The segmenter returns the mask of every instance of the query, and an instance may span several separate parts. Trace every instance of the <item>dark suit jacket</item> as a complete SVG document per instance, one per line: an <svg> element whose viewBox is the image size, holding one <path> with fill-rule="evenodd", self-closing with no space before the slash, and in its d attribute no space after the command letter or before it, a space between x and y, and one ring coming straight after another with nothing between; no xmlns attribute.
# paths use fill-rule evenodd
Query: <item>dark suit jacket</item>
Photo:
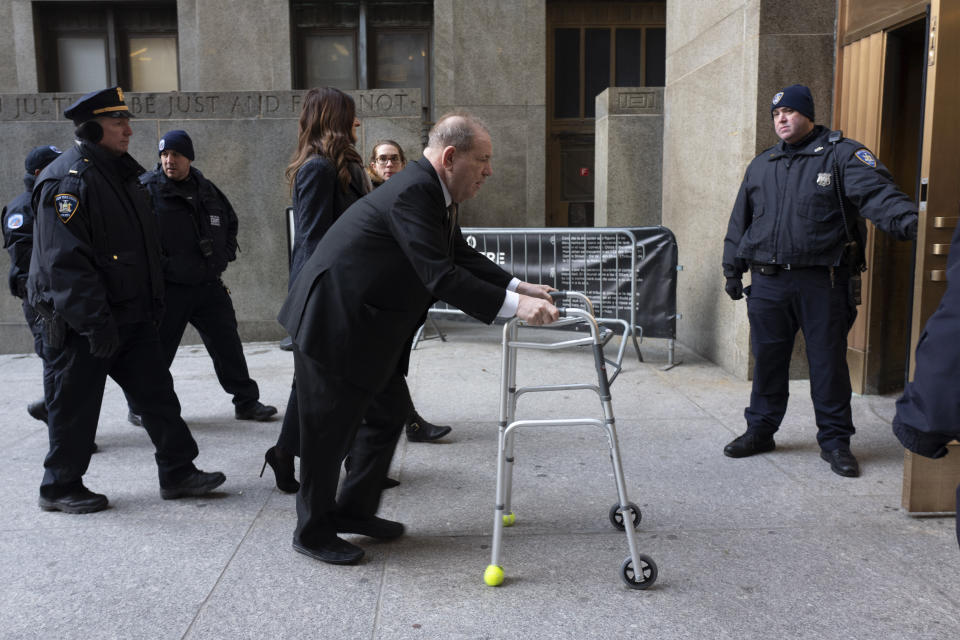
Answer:
<svg viewBox="0 0 960 640"><path fill-rule="evenodd" d="M339 216L351 205L369 191L363 168L355 164L347 165L352 178L346 192L342 190L335 166L329 159L323 156L315 155L300 167L295 178L293 197L294 219L294 238L289 279L291 284L322 238Z"/></svg>
<svg viewBox="0 0 960 640"><path fill-rule="evenodd" d="M278 317L301 352L319 363L322 367L364 389L379 390L394 371L406 372L410 341L432 303L438 298L489 324L502 306L511 275L467 245L457 227L452 248L449 241L450 227L439 178L426 157L412 163L371 194L357 201L333 224L299 274Z"/></svg>

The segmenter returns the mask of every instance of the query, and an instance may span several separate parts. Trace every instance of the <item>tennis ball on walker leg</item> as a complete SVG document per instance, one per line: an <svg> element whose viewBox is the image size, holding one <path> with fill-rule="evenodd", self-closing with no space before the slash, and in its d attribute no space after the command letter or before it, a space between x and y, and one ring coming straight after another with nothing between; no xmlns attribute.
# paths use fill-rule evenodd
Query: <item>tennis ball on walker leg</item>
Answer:
<svg viewBox="0 0 960 640"><path fill-rule="evenodd" d="M504 579L504 574L502 568L496 565L490 564L486 569L484 573L484 582L489 586L497 586L501 585Z"/></svg>

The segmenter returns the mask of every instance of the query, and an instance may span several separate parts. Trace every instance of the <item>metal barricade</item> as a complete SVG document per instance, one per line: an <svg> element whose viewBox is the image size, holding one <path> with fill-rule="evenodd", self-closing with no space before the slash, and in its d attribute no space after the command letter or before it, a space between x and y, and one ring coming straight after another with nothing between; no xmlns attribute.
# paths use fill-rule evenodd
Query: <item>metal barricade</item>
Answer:
<svg viewBox="0 0 960 640"><path fill-rule="evenodd" d="M668 368L676 365L675 347L677 311L676 297L678 265L676 240L669 228L654 227L610 228L462 228L467 243L507 271L528 282L549 284L557 289L576 291L596 301L596 322L623 336L616 358L614 377L620 369L628 339L632 342L638 359L643 360L638 341L644 337L668 339ZM453 317L467 317L454 307L438 301L430 310L430 314L449 314ZM422 337L422 326L414 340L414 348Z"/></svg>

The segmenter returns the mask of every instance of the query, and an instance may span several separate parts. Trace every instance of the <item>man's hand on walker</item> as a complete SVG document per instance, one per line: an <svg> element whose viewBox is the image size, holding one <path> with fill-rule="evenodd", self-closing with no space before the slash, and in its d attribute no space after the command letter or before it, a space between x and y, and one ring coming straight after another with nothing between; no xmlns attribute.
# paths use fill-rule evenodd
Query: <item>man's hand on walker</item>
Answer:
<svg viewBox="0 0 960 640"><path fill-rule="evenodd" d="M538 298L552 302L549 292L558 290L548 284L536 284L525 282L520 282L517 287L516 292L520 294L533 297Z"/></svg>
<svg viewBox="0 0 960 640"><path fill-rule="evenodd" d="M559 317L558 309L551 303L537 297L521 294L519 300L518 308L516 313L517 317L529 325L535 326L549 324L556 321Z"/></svg>

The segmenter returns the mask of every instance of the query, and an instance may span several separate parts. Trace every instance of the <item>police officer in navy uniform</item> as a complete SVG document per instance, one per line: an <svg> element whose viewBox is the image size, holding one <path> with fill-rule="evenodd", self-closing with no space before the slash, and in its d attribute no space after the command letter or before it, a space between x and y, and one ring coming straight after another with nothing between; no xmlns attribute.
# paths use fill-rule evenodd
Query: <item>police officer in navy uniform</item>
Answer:
<svg viewBox="0 0 960 640"><path fill-rule="evenodd" d="M127 152L131 130L129 110L118 87L87 93L63 112L76 126L77 144L49 165L39 176L33 192L35 219L34 247L28 283L28 299L41 315L44 326L44 355L51 372L45 390L50 445L38 501L41 509L77 513L100 511L109 505L106 496L92 492L82 482L89 463L107 375L114 379L142 412L144 426L155 447L161 498L170 499L206 494L222 484L226 478L221 472L203 473L192 464L199 450L180 414L180 406L161 351L156 323L162 311L163 283L159 235L146 191L137 180L144 170Z"/></svg>
<svg viewBox="0 0 960 640"><path fill-rule="evenodd" d="M8 278L11 294L21 300L25 318L34 340L35 351L42 359L42 330L35 311L26 299L27 283L30 261L32 253L34 217L31 199L32 190L39 172L62 153L57 147L50 145L34 147L26 157L24 165L26 170L23 180L26 189L7 205L2 212L2 222L4 245L10 255L11 265ZM35 419L46 422L47 417L46 402L42 399L28 404L28 413Z"/></svg>
<svg viewBox="0 0 960 640"><path fill-rule="evenodd" d="M266 421L277 412L277 408L260 403L258 384L250 378L241 340L238 333L235 311L228 291L220 279L228 263L236 259L238 219L228 199L216 186L191 164L195 157L192 140L184 130L171 130L158 141L160 161L155 169L141 176L140 181L149 190L160 229L165 284L164 313L159 329L163 355L168 366L173 360L188 322L196 328L212 360L220 385L232 395L236 419ZM133 423L141 422L134 410L130 418Z"/></svg>
<svg viewBox="0 0 960 640"><path fill-rule="evenodd" d="M850 405L851 387L846 359L848 332L855 318L862 253L861 216L871 219L878 228L902 240L916 238L917 206L898 189L886 168L861 144L814 123L814 102L807 86L793 84L774 95L770 108L779 143L758 155L748 166L729 220L724 246L723 265L727 294L735 301L746 295L755 366L750 404L745 410L746 432L728 444L723 452L734 459L774 450L774 437L787 407L789 365L797 330L803 330L810 370L810 384L822 457L839 476L859 477L859 464L849 448L854 431ZM742 273L751 271L751 286L742 287Z"/></svg>

